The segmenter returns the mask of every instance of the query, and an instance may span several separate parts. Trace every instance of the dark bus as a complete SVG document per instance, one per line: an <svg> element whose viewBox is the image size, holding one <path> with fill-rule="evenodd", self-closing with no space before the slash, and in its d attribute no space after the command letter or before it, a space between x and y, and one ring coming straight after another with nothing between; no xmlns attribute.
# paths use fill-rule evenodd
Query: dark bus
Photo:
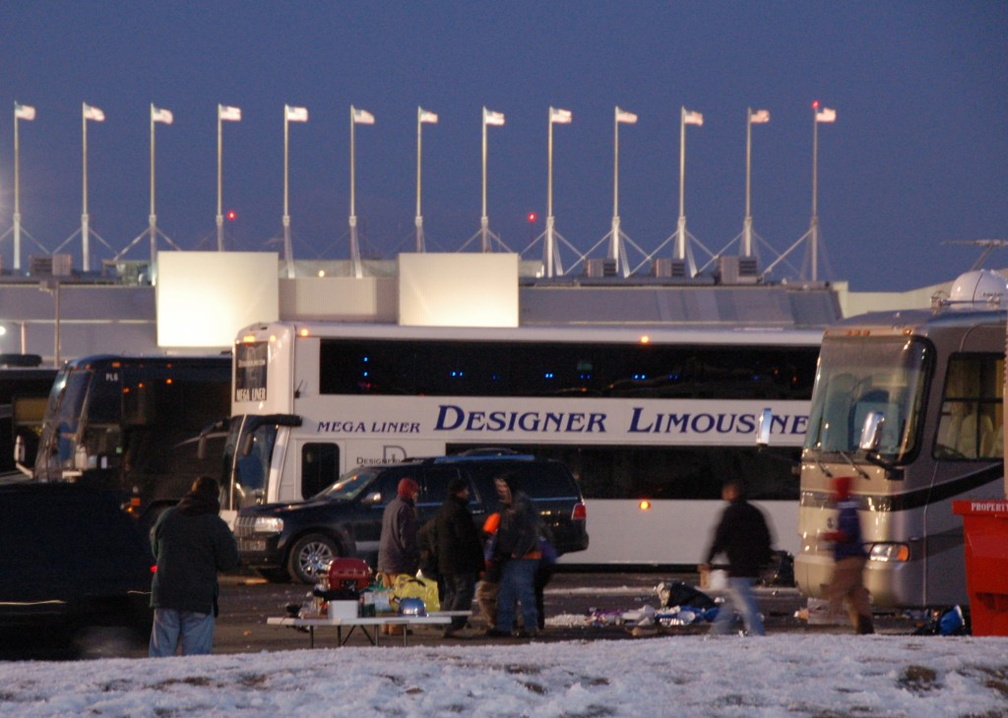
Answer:
<svg viewBox="0 0 1008 718"><path fill-rule="evenodd" d="M34 469L34 478L39 481L66 481L115 491L121 496L124 509L138 518L143 526L149 526L160 512L178 501L198 475L220 476L225 432L213 433L210 428L228 418L230 407L231 355L225 355L199 357L163 356L137 357L101 355L82 358L66 363L55 378L46 408Z"/></svg>

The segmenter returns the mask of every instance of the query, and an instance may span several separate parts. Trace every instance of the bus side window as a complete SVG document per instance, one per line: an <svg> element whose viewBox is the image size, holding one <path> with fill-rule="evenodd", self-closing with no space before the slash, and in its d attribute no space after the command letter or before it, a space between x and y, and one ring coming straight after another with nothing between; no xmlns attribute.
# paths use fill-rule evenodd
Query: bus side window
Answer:
<svg viewBox="0 0 1008 718"><path fill-rule="evenodd" d="M339 473L339 448L337 444L331 443L307 443L302 446L301 455L301 492L302 498L309 498L317 494L337 480Z"/></svg>
<svg viewBox="0 0 1008 718"><path fill-rule="evenodd" d="M986 357L957 357L950 359L945 385L940 423L934 453L937 458L954 459L1000 459L1004 453L1002 436L1003 414L1001 393L1003 366L1003 359Z"/></svg>

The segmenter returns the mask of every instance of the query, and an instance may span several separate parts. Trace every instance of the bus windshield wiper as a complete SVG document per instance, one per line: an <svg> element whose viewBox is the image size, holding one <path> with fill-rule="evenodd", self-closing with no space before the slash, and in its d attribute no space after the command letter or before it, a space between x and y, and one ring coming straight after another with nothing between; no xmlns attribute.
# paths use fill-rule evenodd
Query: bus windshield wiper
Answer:
<svg viewBox="0 0 1008 718"><path fill-rule="evenodd" d="M842 451L837 451L851 466L858 474L862 478L867 479L869 478L868 474L855 463L851 456Z"/></svg>

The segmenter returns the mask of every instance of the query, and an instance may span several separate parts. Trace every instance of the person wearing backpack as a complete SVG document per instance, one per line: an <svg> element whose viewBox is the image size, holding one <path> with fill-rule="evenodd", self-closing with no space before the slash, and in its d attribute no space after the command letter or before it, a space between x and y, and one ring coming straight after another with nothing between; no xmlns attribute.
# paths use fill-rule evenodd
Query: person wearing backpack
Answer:
<svg viewBox="0 0 1008 718"><path fill-rule="evenodd" d="M740 612L749 635L764 636L765 630L752 590L757 581L764 566L769 563L772 553L770 532L762 512L746 500L744 486L740 479L730 479L722 487L722 498L728 503L715 530L705 561L700 567L701 572L708 569L715 556L724 553L728 560L728 588L727 599L720 608L709 633L723 636L731 631L735 609Z"/></svg>

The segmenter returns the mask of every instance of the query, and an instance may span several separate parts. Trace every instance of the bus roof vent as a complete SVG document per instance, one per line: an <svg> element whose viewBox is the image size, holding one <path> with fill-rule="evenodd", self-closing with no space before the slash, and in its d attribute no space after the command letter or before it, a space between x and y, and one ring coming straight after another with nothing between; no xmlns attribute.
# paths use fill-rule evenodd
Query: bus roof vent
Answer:
<svg viewBox="0 0 1008 718"><path fill-rule="evenodd" d="M1000 274L992 270L984 270L969 271L961 275L954 281L949 298L951 304L988 304L1000 306L1008 306L1008 280Z"/></svg>

